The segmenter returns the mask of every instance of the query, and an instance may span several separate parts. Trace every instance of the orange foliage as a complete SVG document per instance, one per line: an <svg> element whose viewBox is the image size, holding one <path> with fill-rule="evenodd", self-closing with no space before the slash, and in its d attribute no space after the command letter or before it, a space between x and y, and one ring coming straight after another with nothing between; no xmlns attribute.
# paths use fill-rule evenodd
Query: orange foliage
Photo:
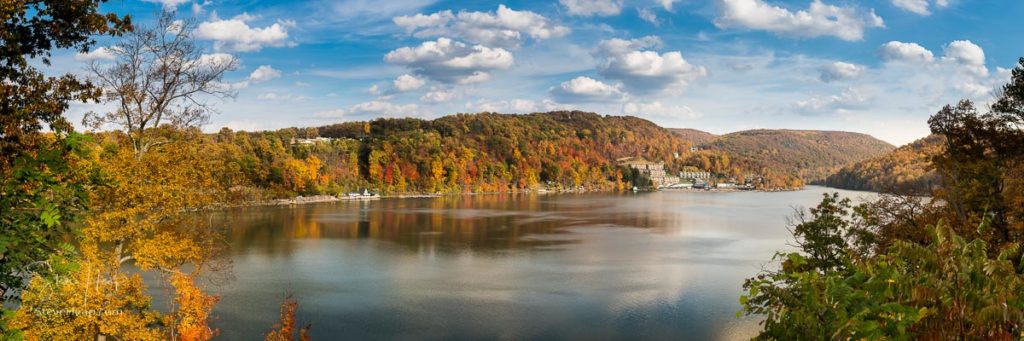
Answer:
<svg viewBox="0 0 1024 341"><path fill-rule="evenodd" d="M264 341L290 341L295 340L294 336L296 324L296 319L295 315L298 307L298 303L293 297L287 297L281 306L280 320L266 336ZM299 329L299 340L303 341L307 341L311 340L308 333L313 324L307 324Z"/></svg>
<svg viewBox="0 0 1024 341"><path fill-rule="evenodd" d="M180 273L174 273L171 277L171 284L175 288L177 311L174 322L177 341L202 341L209 340L218 334L218 330L208 327L209 314L215 304L219 301L218 297L205 294L195 284L195 280L192 276Z"/></svg>

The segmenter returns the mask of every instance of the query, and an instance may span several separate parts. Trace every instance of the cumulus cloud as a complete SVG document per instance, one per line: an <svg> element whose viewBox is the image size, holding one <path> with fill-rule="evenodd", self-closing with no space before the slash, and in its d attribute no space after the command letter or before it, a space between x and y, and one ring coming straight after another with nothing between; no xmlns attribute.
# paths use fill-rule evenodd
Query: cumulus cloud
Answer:
<svg viewBox="0 0 1024 341"><path fill-rule="evenodd" d="M232 89L245 89L251 85L265 82L281 76L281 72L268 65L262 65L253 71L245 80L231 84ZM220 59L214 62L218 63L230 61L234 61L234 57L228 54L218 53L220 54L214 54L212 58Z"/></svg>
<svg viewBox="0 0 1024 341"><path fill-rule="evenodd" d="M294 45L288 41L287 27L295 25L290 22L278 22L264 28L250 27L248 23L254 17L244 13L231 19L219 19L215 17L210 21L204 22L197 27L196 34L197 39L212 40L216 49L242 52L257 51L267 46L278 47Z"/></svg>
<svg viewBox="0 0 1024 341"><path fill-rule="evenodd" d="M660 22L656 14L651 10L647 8L638 8L637 10L639 18L652 24L652 25L659 26Z"/></svg>
<svg viewBox="0 0 1024 341"><path fill-rule="evenodd" d="M422 102L429 103L440 103L449 102L453 100L461 98L461 94L453 90L448 89L434 88L424 94L420 99Z"/></svg>
<svg viewBox="0 0 1024 341"><path fill-rule="evenodd" d="M80 61L108 60L114 60L116 57L117 47L99 47L92 50L87 53L83 53L79 52L74 57L75 60Z"/></svg>
<svg viewBox="0 0 1024 341"><path fill-rule="evenodd" d="M586 102L617 101L623 99L625 95L617 86L610 85L588 77L581 76L562 83L558 87L553 87L549 90L551 95L557 100L561 102Z"/></svg>
<svg viewBox="0 0 1024 341"><path fill-rule="evenodd" d="M482 82L490 79L490 71L495 70L506 69L514 65L514 58L510 52L501 48L492 48L480 45L470 46L464 43L445 38L440 38L435 41L427 41L418 46L412 47L404 47L391 51L385 55L385 60L390 63L405 66L412 70L415 74L445 83L469 84Z"/></svg>
<svg viewBox="0 0 1024 341"><path fill-rule="evenodd" d="M254 83L260 83L268 81L277 78L281 76L281 72L275 69L268 65L261 65L256 69L249 75L248 80Z"/></svg>
<svg viewBox="0 0 1024 341"><path fill-rule="evenodd" d="M814 0L807 9L794 12L783 7L771 5L762 0L719 0L721 12L714 24L721 28L738 28L769 31L783 36L802 37L834 36L840 39L850 41L858 41L863 39L864 31L869 28L884 27L884 22L873 10L865 12L853 7L842 7L824 4L819 0Z"/></svg>
<svg viewBox="0 0 1024 341"><path fill-rule="evenodd" d="M641 93L654 93L669 90L682 90L689 82L706 76L707 72L704 67L691 64L684 59L679 51L661 53L654 51L640 49L659 46L661 41L651 36L633 40L618 40L614 39L602 41L598 46L597 55L603 59L598 66L598 73L608 79L620 81L632 92Z"/></svg>
<svg viewBox="0 0 1024 341"><path fill-rule="evenodd" d="M675 119L694 119L702 117L702 115L688 106L682 105L673 105L663 104L660 100L647 103L641 102L629 102L623 105L622 113L626 115L644 117L651 117Z"/></svg>
<svg viewBox="0 0 1024 341"><path fill-rule="evenodd" d="M865 73L866 69L864 66L837 61L823 66L819 69L820 73L819 79L824 82L828 83L830 82L857 78L861 76Z"/></svg>
<svg viewBox="0 0 1024 341"><path fill-rule="evenodd" d="M929 50L916 43L909 43L897 41L891 41L884 44L880 47L879 52L882 58L887 61L925 62L929 62L933 61L934 57L933 53Z"/></svg>
<svg viewBox="0 0 1024 341"><path fill-rule="evenodd" d="M559 3L563 5L570 14L581 16L608 16L617 15L621 12L622 6L622 0L559 0Z"/></svg>
<svg viewBox="0 0 1024 341"><path fill-rule="evenodd" d="M404 74L396 78L393 82L394 88L397 92L406 92L411 91L417 89L421 87L426 83L425 80L418 78L408 74Z"/></svg>
<svg viewBox="0 0 1024 341"><path fill-rule="evenodd" d="M891 0L892 4L897 7L910 12L926 16L931 14L930 8L933 3L936 8L943 8L948 6L949 4L948 0L936 0L932 1L926 0Z"/></svg>
<svg viewBox="0 0 1024 341"><path fill-rule="evenodd" d="M210 54L204 54L194 61L193 62L200 66L216 67L221 66L237 63L238 59L234 56L230 54L224 53L214 53Z"/></svg>
<svg viewBox="0 0 1024 341"><path fill-rule="evenodd" d="M473 43L510 48L515 48L521 45L527 36L536 40L541 40L562 37L569 33L569 28L554 23L546 17L530 11L518 11L510 9L504 5L500 5L495 12L475 12L461 11L456 14L449 10L442 11L427 15L423 14L418 14L411 16L401 16L393 18L393 22L404 29L406 33L418 38L435 37L452 37Z"/></svg>
<svg viewBox="0 0 1024 341"><path fill-rule="evenodd" d="M659 0L658 3L661 4L664 9L670 11L672 10L673 3L674 3L680 0Z"/></svg>
<svg viewBox="0 0 1024 341"><path fill-rule="evenodd" d="M625 54L635 50L649 49L654 48L660 48L663 44L660 38L653 36L645 36L640 38L627 40L616 38L609 39L599 42L596 50L596 54L605 56L614 55Z"/></svg>
<svg viewBox="0 0 1024 341"><path fill-rule="evenodd" d="M982 48L968 40L958 40L952 42L945 47L943 59L955 62L962 66L964 70L976 76L983 77L988 75L988 71L985 65L985 55Z"/></svg>
<svg viewBox="0 0 1024 341"><path fill-rule="evenodd" d="M867 108L871 98L859 90L852 88L847 88L840 95L822 96L816 96L806 100L797 101L794 106L797 112L806 115L829 114L845 111L863 109Z"/></svg>

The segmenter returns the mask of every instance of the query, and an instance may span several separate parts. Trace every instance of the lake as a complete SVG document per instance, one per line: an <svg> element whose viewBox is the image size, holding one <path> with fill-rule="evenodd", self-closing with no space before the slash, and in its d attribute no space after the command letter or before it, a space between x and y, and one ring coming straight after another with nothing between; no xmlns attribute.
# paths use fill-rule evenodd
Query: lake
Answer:
<svg viewBox="0 0 1024 341"><path fill-rule="evenodd" d="M276 322L281 301L290 293L299 301L299 321L312 323L313 339L501 339L665 339L730 340L747 338L757 332L757 319L736 316L742 281L766 266L774 251L788 248L786 222L794 206L813 207L830 188L812 187L796 192L679 192L575 194L476 195L326 203L291 206L238 208L221 213L231 246L232 271L208 286L222 298L214 311L214 325L221 329L220 340L259 340ZM871 195L863 192L838 191L852 199Z"/></svg>

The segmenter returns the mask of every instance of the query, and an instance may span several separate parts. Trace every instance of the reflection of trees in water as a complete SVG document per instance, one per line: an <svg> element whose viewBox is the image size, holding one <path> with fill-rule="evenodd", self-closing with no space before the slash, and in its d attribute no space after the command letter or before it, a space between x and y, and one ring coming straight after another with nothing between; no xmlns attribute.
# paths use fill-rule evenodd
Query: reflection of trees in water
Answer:
<svg viewBox="0 0 1024 341"><path fill-rule="evenodd" d="M632 201L605 195L569 195L545 196L521 195L474 195L431 198L390 199L303 205L291 207L252 207L226 212L224 219L230 219L231 234L234 250L241 251L256 247L273 254L290 254L295 245L290 239L371 239L389 241L415 252L456 252L469 251L484 252L556 246L578 241L564 231L565 227L606 226L639 227L663 227L669 219L653 200L644 205L620 205Z"/></svg>

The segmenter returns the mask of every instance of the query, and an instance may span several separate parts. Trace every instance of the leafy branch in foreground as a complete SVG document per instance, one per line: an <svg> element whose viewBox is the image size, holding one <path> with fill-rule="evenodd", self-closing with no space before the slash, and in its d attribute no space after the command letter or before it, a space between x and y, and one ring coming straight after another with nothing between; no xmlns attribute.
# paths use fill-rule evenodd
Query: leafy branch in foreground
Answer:
<svg viewBox="0 0 1024 341"><path fill-rule="evenodd" d="M1024 331L1024 280L1015 261L1021 258L1020 246L1005 248L994 258L988 258L988 244L981 239L967 240L960 236L944 221L930 229L931 241L927 246L900 240L885 254L859 262L846 260L850 266L842 272L814 266L813 258L802 252L778 253L775 259L781 261L781 270L762 273L743 284L747 292L740 300L746 314L764 315L763 330L757 339L772 340L790 340L916 338L931 339L1014 339ZM988 229L986 221L978 229Z"/></svg>

